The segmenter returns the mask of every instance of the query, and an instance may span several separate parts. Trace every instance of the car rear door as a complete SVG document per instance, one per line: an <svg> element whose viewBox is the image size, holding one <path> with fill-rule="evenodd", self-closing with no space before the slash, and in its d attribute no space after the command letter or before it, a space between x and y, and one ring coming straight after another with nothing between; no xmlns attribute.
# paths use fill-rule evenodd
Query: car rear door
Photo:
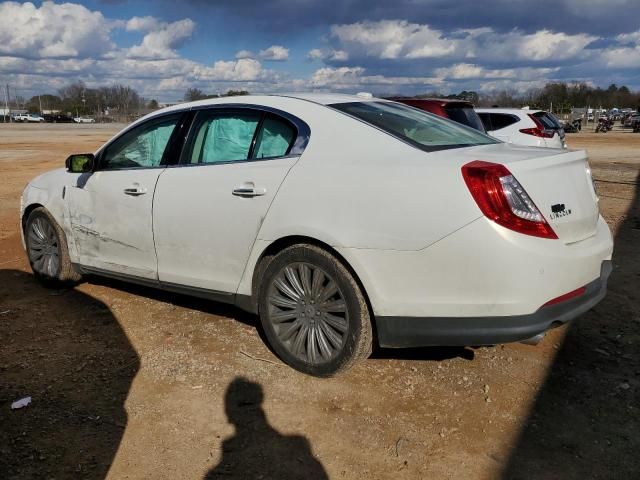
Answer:
<svg viewBox="0 0 640 480"><path fill-rule="evenodd" d="M97 270L150 279L157 279L157 263L153 237L152 218L153 198L157 180L176 154L173 146L184 114L172 114L151 119L129 130L110 143L96 158L97 166L95 171L81 175L76 185L66 191L73 235L73 240L81 265Z"/></svg>
<svg viewBox="0 0 640 480"><path fill-rule="evenodd" d="M162 283L188 286L211 291L235 293L258 232L280 185L291 168L299 158L298 140L299 130L294 123L280 116L253 108L210 108L197 111L178 166L169 169L159 178L154 201L153 216L159 278Z"/></svg>

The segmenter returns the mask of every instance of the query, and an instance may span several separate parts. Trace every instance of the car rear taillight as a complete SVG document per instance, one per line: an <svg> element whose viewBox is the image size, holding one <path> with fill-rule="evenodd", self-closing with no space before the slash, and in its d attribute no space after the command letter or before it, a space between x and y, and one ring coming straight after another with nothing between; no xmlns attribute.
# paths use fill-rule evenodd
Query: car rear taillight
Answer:
<svg viewBox="0 0 640 480"><path fill-rule="evenodd" d="M518 130L522 133L539 137L546 138L553 138L555 131L551 130L545 129L543 124L532 114L527 114L536 125L536 128L527 128Z"/></svg>
<svg viewBox="0 0 640 480"><path fill-rule="evenodd" d="M504 165L491 163L483 161L474 161L461 167L464 180L479 208L486 217L504 227L520 233L550 239L557 239L558 237L522 186Z"/></svg>

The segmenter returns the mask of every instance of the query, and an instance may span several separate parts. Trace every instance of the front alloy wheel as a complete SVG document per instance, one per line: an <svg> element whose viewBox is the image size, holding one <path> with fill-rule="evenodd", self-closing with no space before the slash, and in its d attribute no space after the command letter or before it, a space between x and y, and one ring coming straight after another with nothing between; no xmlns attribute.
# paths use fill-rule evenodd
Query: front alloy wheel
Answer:
<svg viewBox="0 0 640 480"><path fill-rule="evenodd" d="M56 288L68 286L79 281L82 277L75 269L70 259L65 234L53 217L45 208L39 207L31 211L25 223L24 235L28 258L35 277L47 286Z"/></svg>
<svg viewBox="0 0 640 480"><path fill-rule="evenodd" d="M60 267L60 245L54 228L48 220L43 216L37 216L29 225L26 240L29 258L31 262L34 272L45 277L56 278L59 273Z"/></svg>

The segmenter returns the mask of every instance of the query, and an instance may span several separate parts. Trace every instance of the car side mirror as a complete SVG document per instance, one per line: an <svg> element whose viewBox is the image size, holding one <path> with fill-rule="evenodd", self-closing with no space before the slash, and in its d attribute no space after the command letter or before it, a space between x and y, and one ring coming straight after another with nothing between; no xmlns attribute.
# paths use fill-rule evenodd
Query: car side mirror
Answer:
<svg viewBox="0 0 640 480"><path fill-rule="evenodd" d="M90 153L86 154L78 154L70 155L66 160L65 165L69 173L83 173L90 172L93 168L95 158L93 154Z"/></svg>

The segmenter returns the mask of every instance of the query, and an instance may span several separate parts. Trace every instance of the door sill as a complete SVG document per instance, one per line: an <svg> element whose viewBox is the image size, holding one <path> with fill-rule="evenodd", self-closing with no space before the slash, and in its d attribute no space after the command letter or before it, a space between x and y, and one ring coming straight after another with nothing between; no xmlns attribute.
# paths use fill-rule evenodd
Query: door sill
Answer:
<svg viewBox="0 0 640 480"><path fill-rule="evenodd" d="M223 303L232 304L236 304L236 294L228 292L224 292L179 284L167 282L162 282L156 279L151 279L140 277L133 275L115 272L99 268L74 264L74 267L83 274L100 276L135 284L176 293L205 299Z"/></svg>

